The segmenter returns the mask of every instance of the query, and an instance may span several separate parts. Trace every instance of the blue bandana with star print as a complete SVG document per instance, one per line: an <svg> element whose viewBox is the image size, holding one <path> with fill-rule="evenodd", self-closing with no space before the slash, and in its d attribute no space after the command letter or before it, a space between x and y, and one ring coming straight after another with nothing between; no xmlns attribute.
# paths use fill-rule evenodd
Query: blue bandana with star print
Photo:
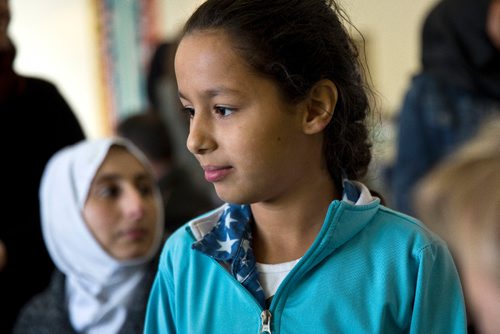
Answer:
<svg viewBox="0 0 500 334"><path fill-rule="evenodd" d="M232 275L251 293L264 310L266 307L266 302L265 295L259 280L255 257L252 250L251 219L251 210L249 205L243 205L227 204L215 227L199 241L193 243L192 248L201 252L213 258L218 261L228 264ZM351 181L344 179L343 184L343 199L355 204L361 193Z"/></svg>
<svg viewBox="0 0 500 334"><path fill-rule="evenodd" d="M225 208L215 227L200 240L193 244L193 248L206 254L219 261L229 264L231 269L231 273L256 299L263 308L265 307L265 297L264 292L258 278L258 273L256 265L256 261L251 246L252 242L251 227L251 213L250 206L246 205L240 205L228 204Z"/></svg>

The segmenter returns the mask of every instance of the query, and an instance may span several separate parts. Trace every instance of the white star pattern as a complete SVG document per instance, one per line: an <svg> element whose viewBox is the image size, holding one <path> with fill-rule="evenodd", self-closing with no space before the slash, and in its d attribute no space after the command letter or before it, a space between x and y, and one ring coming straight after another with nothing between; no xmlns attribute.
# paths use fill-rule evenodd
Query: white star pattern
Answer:
<svg viewBox="0 0 500 334"><path fill-rule="evenodd" d="M231 253L231 249L233 244L239 240L237 239L230 239L228 232L226 235L226 240L224 241L217 240L220 246L217 250L217 251Z"/></svg>
<svg viewBox="0 0 500 334"><path fill-rule="evenodd" d="M244 281L246 277L244 277L240 275L239 275L237 272L236 277L239 282L243 282Z"/></svg>
<svg viewBox="0 0 500 334"><path fill-rule="evenodd" d="M252 247L252 238L249 226L251 218L251 212L249 207L245 205L228 205L224 209L223 214L219 217L216 227L213 231L209 232L210 238L205 237L200 241L194 244L195 249L203 252L217 260L229 265L234 276L258 301L261 306L265 308L265 296L261 285L258 279L258 274L255 267L255 259L251 253ZM236 250L233 254L232 249L235 242L238 246L240 242L242 251Z"/></svg>
<svg viewBox="0 0 500 334"><path fill-rule="evenodd" d="M237 222L237 220L232 218L230 214L228 214L225 218L224 224L226 228L230 229L230 224L233 222Z"/></svg>
<svg viewBox="0 0 500 334"><path fill-rule="evenodd" d="M250 241L247 239L243 239L242 242L242 247L245 253L246 254L250 248Z"/></svg>

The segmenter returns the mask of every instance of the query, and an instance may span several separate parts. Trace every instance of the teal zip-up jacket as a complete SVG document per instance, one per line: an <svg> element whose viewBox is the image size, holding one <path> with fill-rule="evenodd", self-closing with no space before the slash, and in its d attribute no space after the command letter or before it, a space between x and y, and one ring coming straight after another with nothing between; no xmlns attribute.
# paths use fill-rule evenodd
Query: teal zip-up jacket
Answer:
<svg viewBox="0 0 500 334"><path fill-rule="evenodd" d="M162 333L222 333L253 334L270 332L275 333L378 333L451 334L466 333L466 314L461 286L455 266L445 243L416 220L382 206L377 198L365 205L356 205L336 200L331 203L322 228L311 247L288 275L278 289L268 310L264 310L252 295L230 273L224 266L209 256L192 249L193 242L200 239L214 227L223 211L224 206L194 220L185 228L179 230L168 239L161 256L157 275L151 292L146 317L145 334Z"/></svg>

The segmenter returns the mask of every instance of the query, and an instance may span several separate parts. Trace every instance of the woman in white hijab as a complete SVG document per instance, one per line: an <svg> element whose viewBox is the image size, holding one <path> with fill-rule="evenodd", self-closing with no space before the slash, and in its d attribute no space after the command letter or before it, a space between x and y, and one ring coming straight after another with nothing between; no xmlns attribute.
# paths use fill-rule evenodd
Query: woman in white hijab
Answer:
<svg viewBox="0 0 500 334"><path fill-rule="evenodd" d="M136 147L124 139L110 138L111 139L86 140L57 152L47 164L40 187L41 214L44 239L50 255L57 269L48 288L25 306L18 319L14 333L101 333L105 334L124 333L142 333L147 300L156 269L156 260L163 237L163 206L153 175L146 159Z"/></svg>

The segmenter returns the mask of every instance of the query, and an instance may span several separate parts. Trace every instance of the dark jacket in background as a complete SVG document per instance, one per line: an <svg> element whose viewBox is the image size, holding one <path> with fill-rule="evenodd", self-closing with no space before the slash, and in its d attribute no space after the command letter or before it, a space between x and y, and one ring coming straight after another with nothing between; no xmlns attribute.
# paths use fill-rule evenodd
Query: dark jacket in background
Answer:
<svg viewBox="0 0 500 334"><path fill-rule="evenodd" d="M392 196L396 209L408 214L413 214L412 203L412 192L415 185L427 172L450 153L474 135L482 122L487 120L489 116L500 113L500 50L496 49L486 32L486 23L490 0L442 0L437 3L427 16L422 31L421 72L412 79L399 115L396 160L391 172Z"/></svg>
<svg viewBox="0 0 500 334"><path fill-rule="evenodd" d="M40 179L48 159L60 148L77 142L84 138L84 133L77 119L69 106L54 85L44 80L14 76L19 84L9 97L0 99L0 139L4 148L2 162L3 173L1 190L3 194L2 209L4 213L9 212L9 219L3 219L0 223L0 239L7 245L7 265L0 273L0 333L9 333L20 309L28 300L47 286L54 267L44 245L41 229L38 194Z"/></svg>
<svg viewBox="0 0 500 334"><path fill-rule="evenodd" d="M65 296L66 286L66 276L58 270L55 270L49 287L42 293L36 296L21 312L13 332L15 334L76 334L70 323L68 310ZM139 289L135 290L135 294L131 301L126 320L121 330L117 333L108 333L111 334L138 334L143 332L146 308L150 290L153 283L156 272L158 261L158 257L151 261Z"/></svg>

